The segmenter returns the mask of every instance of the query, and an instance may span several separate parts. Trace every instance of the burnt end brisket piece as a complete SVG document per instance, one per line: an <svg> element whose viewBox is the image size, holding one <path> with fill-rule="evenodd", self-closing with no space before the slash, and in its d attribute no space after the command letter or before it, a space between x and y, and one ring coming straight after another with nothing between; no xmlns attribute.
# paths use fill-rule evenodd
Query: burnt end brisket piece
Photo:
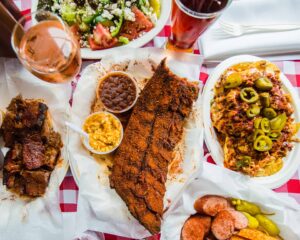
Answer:
<svg viewBox="0 0 300 240"><path fill-rule="evenodd" d="M110 179L111 186L116 190L119 195L126 203L131 214L141 222L141 224L153 234L159 233L163 211L163 200L166 190L165 184L167 177L168 167L173 159L173 152L175 147L181 139L183 132L184 120L191 113L193 102L198 98L198 86L174 75L165 65L165 60L163 60L156 70L153 76L142 91L127 125L122 143L118 149L114 157L114 162Z"/></svg>
<svg viewBox="0 0 300 240"><path fill-rule="evenodd" d="M25 190L24 188L24 193L32 197L37 197L42 196L45 192L48 185L48 183L51 172L43 170L29 171L26 170L21 172L22 180L24 184Z"/></svg>
<svg viewBox="0 0 300 240"><path fill-rule="evenodd" d="M21 96L17 96L17 97L13 99L7 109L8 110L1 127L1 133L4 139L6 147L11 147L15 141L17 141L25 136L32 131L41 131L42 128L47 115L48 108L46 104L35 100L23 100Z"/></svg>
<svg viewBox="0 0 300 240"><path fill-rule="evenodd" d="M44 146L40 135L38 134L32 134L34 135L29 135L24 138L23 141L23 150L22 154L23 158L23 163L26 169L31 170L39 168L44 165L45 157L45 146Z"/></svg>
<svg viewBox="0 0 300 240"><path fill-rule="evenodd" d="M15 184L15 180L16 178L15 176L19 174L22 168L22 163L20 157L22 149L22 145L18 144L17 144L13 147L15 148L10 149L5 156L4 160L3 173L3 183L5 186L6 184L8 188L13 188Z"/></svg>
<svg viewBox="0 0 300 240"><path fill-rule="evenodd" d="M6 146L10 148L5 157L3 168L3 184L9 189L21 195L25 195L31 197L38 197L43 195L46 191L51 173L55 166L60 155L60 149L63 145L60 135L53 130L49 114L47 105L38 100L24 99L20 96L16 96L11 102L7 109L0 132L3 136Z"/></svg>
<svg viewBox="0 0 300 240"><path fill-rule="evenodd" d="M3 121L0 131L1 136L3 136L3 139L5 143L5 147L12 147L15 141L15 122L14 120L15 116L16 115L10 112L7 112Z"/></svg>
<svg viewBox="0 0 300 240"><path fill-rule="evenodd" d="M52 147L47 147L45 151L44 158L44 167L48 169L49 170L53 170L55 167L60 154L60 150L56 148Z"/></svg>

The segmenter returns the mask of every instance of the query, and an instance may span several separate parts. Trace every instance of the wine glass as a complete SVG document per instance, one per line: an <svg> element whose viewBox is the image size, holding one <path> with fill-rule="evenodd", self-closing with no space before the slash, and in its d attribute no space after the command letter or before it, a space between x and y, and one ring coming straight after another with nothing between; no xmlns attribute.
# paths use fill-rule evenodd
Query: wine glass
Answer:
<svg viewBox="0 0 300 240"><path fill-rule="evenodd" d="M80 47L77 40L70 30L66 23L58 16L50 12L41 10L24 16L18 21L13 30L11 41L12 46L22 64L33 74L42 80L52 83L62 83L70 80L77 75L80 70L81 64Z"/></svg>

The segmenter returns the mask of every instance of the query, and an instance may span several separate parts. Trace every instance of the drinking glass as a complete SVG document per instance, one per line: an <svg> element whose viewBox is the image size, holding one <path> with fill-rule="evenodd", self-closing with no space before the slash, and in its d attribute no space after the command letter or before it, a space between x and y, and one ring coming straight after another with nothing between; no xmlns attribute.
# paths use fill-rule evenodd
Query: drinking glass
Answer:
<svg viewBox="0 0 300 240"><path fill-rule="evenodd" d="M66 23L65 24L59 16L47 11L38 11L33 13L23 16L14 27L12 35L11 42L13 48L22 64L33 74L42 80L52 83L62 83L71 80L80 70L81 64L80 47L78 42L68 27Z"/></svg>
<svg viewBox="0 0 300 240"><path fill-rule="evenodd" d="M192 52L194 44L198 38L216 19L222 13L225 8L229 6L232 0L173 0L171 22L171 35L168 40L166 48L178 51Z"/></svg>

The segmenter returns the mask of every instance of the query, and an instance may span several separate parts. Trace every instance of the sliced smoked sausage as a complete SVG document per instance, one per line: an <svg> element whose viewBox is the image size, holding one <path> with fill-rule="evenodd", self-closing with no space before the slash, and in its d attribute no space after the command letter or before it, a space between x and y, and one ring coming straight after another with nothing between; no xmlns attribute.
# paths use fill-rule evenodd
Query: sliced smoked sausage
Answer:
<svg viewBox="0 0 300 240"><path fill-rule="evenodd" d="M229 201L225 198L220 196L211 195L207 195L200 198L195 201L194 206L195 210L199 213L206 214L210 216L216 216L217 213L221 211L230 207L230 205Z"/></svg>
<svg viewBox="0 0 300 240"><path fill-rule="evenodd" d="M203 217L202 216L194 215L187 219L182 229L181 236L181 240L203 240L206 232L206 227L205 225L207 221L203 219Z"/></svg>
<svg viewBox="0 0 300 240"><path fill-rule="evenodd" d="M224 240L228 239L233 235L235 226L235 222L233 217L230 211L224 210L218 213L212 222L211 229L211 230L215 237L219 240Z"/></svg>
<svg viewBox="0 0 300 240"><path fill-rule="evenodd" d="M241 230L242 229L247 227L248 225L248 220L244 214L240 212L235 210L227 209L227 211L231 214L234 219L234 225L235 229Z"/></svg>

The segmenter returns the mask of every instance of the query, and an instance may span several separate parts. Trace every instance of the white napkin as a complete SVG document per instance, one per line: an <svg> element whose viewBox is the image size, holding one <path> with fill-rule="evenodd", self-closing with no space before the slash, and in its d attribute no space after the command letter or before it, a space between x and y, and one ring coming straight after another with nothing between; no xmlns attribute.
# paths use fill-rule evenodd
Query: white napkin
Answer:
<svg viewBox="0 0 300 240"><path fill-rule="evenodd" d="M25 69L17 59L0 58L0 109L5 109L8 105L13 97L21 93L24 98L41 98L45 100L49 108L55 129L61 134L65 146L62 149L62 157L63 161L57 165L51 176L47 191L44 196L30 201L25 201L24 199L17 197L7 189L2 183L3 178L2 171L0 167L0 240L60 240L64 239L64 224L69 224L63 221L63 216L60 210L59 204L60 200L59 195L59 186L65 175L68 168L68 155L66 149L68 137L64 122L67 120L69 109L69 101L71 94L71 89L69 84L52 84L44 82L38 79ZM2 151L3 141L0 147Z"/></svg>
<svg viewBox="0 0 300 240"><path fill-rule="evenodd" d="M207 61L219 61L238 54L250 54L260 56L272 56L272 60L291 60L300 58L300 30L283 31L279 32L259 33L246 34L238 37L233 37L229 36L225 37L221 37L215 32L220 32L219 20L232 23L251 25L280 24L300 24L300 0L241 0L239 1L233 1L232 4L216 22L212 27L207 30L204 35L199 38L199 48ZM277 59L273 56L278 56Z"/></svg>
<svg viewBox="0 0 300 240"><path fill-rule="evenodd" d="M196 199L205 195L217 195L242 199L252 202L260 206L263 212L275 213L275 215L269 216L278 226L280 230L280 234L284 239L293 240L300 240L300 234L299 224L300 220L300 205L293 199L287 196L280 195L259 185L254 184L248 180L245 176L236 172L205 162L204 161L202 171L201 173L197 172L189 179L177 201L173 203L164 216L161 233L161 240L180 240L181 230L184 223L188 217L196 212L193 206Z"/></svg>

